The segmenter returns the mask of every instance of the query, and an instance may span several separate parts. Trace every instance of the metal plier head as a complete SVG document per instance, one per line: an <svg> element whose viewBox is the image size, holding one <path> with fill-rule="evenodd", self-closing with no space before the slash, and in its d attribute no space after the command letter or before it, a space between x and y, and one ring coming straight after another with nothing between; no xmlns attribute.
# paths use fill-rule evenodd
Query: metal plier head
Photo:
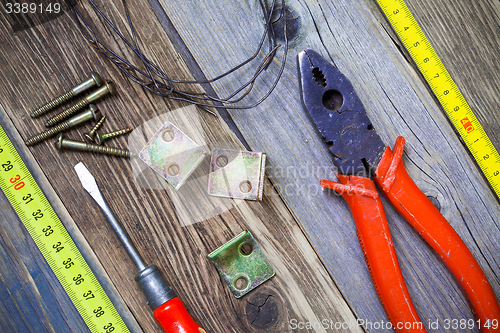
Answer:
<svg viewBox="0 0 500 333"><path fill-rule="evenodd" d="M331 144L330 151L334 156L334 162L338 169L338 173L346 175L360 175L371 176L377 165L384 151L385 147L366 114L364 107L349 80L334 66L315 51L308 49L299 53L298 58L303 96L303 101L311 117L327 144Z"/></svg>
<svg viewBox="0 0 500 333"><path fill-rule="evenodd" d="M430 200L415 184L407 172L402 159L405 139L399 136L393 149L385 147L373 128L358 97L349 81L338 69L312 50L307 50L299 53L299 62L304 103L318 129L328 143L332 144L330 150L335 157L334 162L339 169L337 177L339 182L320 180L321 186L335 190L341 194L349 205L356 224L357 232L374 283L382 303L394 327L401 323L416 323L421 321L413 305L400 268L387 221L377 187L383 192L396 209L434 250L447 266L465 292L479 321L486 322L500 319L500 306L494 291L481 267L460 237ZM497 327L493 330L483 325L481 332L498 332ZM421 329L400 330L425 333L425 329L420 325ZM374 175L373 179L366 178Z"/></svg>

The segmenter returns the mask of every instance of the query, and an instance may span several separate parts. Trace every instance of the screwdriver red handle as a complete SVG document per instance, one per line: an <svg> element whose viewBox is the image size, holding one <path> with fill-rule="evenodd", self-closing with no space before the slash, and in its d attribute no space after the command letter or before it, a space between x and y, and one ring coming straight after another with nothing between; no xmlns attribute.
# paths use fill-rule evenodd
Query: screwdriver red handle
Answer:
<svg viewBox="0 0 500 333"><path fill-rule="evenodd" d="M172 289L162 276L157 266L153 265L147 267L131 240L114 215L111 209L102 195L93 176L81 162L74 167L83 186L96 202L104 214L129 255L139 271L135 276L135 280L141 288L146 298L147 303L154 313L155 318L165 332L170 333L206 333L206 331L198 325L188 313L185 307L180 299L176 297Z"/></svg>
<svg viewBox="0 0 500 333"><path fill-rule="evenodd" d="M178 297L174 297L157 308L153 312L155 319L166 333L207 333L201 326L197 324L187 311L182 301Z"/></svg>

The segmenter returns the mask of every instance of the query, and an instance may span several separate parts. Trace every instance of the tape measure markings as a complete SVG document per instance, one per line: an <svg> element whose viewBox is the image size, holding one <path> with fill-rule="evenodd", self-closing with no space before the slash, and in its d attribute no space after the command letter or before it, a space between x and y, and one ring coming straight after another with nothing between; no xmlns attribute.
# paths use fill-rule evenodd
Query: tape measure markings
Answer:
<svg viewBox="0 0 500 333"><path fill-rule="evenodd" d="M377 0L379 5L420 70L446 112L451 121L464 141L492 187L500 198L500 156L477 119L453 80L403 0Z"/></svg>
<svg viewBox="0 0 500 333"><path fill-rule="evenodd" d="M62 223L34 179L2 127L0 125L0 186L28 231L52 270L89 328L94 333L100 332L107 333L127 333L128 329L73 241Z"/></svg>

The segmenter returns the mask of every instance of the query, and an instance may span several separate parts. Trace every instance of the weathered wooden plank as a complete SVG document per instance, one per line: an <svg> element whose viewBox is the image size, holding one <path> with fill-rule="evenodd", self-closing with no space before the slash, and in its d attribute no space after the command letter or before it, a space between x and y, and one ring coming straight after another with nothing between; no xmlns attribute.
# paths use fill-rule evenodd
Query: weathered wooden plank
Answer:
<svg viewBox="0 0 500 333"><path fill-rule="evenodd" d="M107 200L147 263L157 264L176 292L180 295L195 318L210 332L253 332L289 330L288 321L294 319L316 322L326 319L335 322L354 322L355 318L297 223L275 190L268 184L263 202L228 202L229 209L195 224L182 220L187 217L174 205L189 198L165 188L147 188L135 180L133 166L127 161L111 157L72 152L57 152L49 142L29 148L75 222L143 331L152 332L160 331L133 277L135 268L96 205L81 186L73 169L76 162L83 161L96 178ZM18 34L2 33L0 55L0 101L24 140L43 128L43 121L30 119L27 112L66 89L93 69L117 83L119 95L99 102L98 107L108 116L103 131L127 126L139 128L148 121L166 113L179 123L186 120L189 125L183 130L201 130L191 135L204 139L209 148L222 144L242 147L221 118L216 118L199 110L191 113L168 112L186 104L163 100L149 94L129 81L103 57L95 54L81 38L73 21L66 16ZM206 257L208 253L245 229L251 230L276 270L277 275L263 286L240 300L235 299L221 282L219 275ZM147 46L147 54L173 76L190 79L190 75L157 22L146 1L128 1L131 8L141 8L132 12L132 18L142 28L138 30L140 40ZM125 20L120 4L111 3L104 11L122 28ZM135 58L102 29L103 39L130 59ZM69 133L68 137L79 140L90 125ZM128 146L125 137L107 143L114 146ZM200 211L213 209L203 202L197 207ZM190 186L205 191L205 187L193 182ZM354 326L350 331L359 332L361 328ZM155 184L156 177L146 179ZM97 21L94 14L89 15Z"/></svg>
<svg viewBox="0 0 500 333"><path fill-rule="evenodd" d="M409 172L423 191L439 203L441 211L465 241L484 269L497 293L500 289L499 282L500 268L497 259L500 246L495 240L500 236L498 221L500 207L442 113L422 82L404 59L362 1L288 1L300 23L297 36L291 41L289 61L277 90L260 106L252 110L229 112L252 149L267 152L269 163L268 174L290 209L301 224L332 276L358 317L373 322L387 320L375 293L358 244L348 208L342 200L319 189L319 178L334 178L331 158L301 104L295 56L303 48L314 48L334 62L352 82L384 142L391 145L399 134L407 137L405 163ZM159 1L207 77L212 77L249 56L264 28L258 2L218 1L204 1L203 6L194 1ZM448 273L426 246L394 210L386 205L386 210L405 278L423 322L438 320L452 319L473 318L466 302ZM251 70L212 86L223 97L251 75ZM276 72L280 59L257 84L255 96L264 93ZM498 57L488 45L490 59ZM465 81L469 78L462 73L455 73Z"/></svg>

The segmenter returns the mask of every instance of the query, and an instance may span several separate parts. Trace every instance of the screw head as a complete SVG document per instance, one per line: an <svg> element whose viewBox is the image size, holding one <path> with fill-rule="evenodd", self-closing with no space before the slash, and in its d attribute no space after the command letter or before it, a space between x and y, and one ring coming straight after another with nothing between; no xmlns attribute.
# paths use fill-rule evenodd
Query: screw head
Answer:
<svg viewBox="0 0 500 333"><path fill-rule="evenodd" d="M56 138L55 145L56 149L60 150L62 149L63 133L60 133Z"/></svg>
<svg viewBox="0 0 500 333"><path fill-rule="evenodd" d="M102 144L105 140L106 139L104 134L97 132L96 135L95 139L97 144L99 145L103 145Z"/></svg>
<svg viewBox="0 0 500 333"><path fill-rule="evenodd" d="M116 88L115 84L111 81L106 81L105 84L107 88L107 89L111 95L115 95L116 93Z"/></svg>
<svg viewBox="0 0 500 333"><path fill-rule="evenodd" d="M99 87L103 84L103 80L100 75L96 72L91 72L91 74L90 74L92 78L95 82L96 86Z"/></svg>
<svg viewBox="0 0 500 333"><path fill-rule="evenodd" d="M100 111L96 105L94 104L89 104L89 108L92 114L95 121L98 122L102 117L102 115Z"/></svg>

